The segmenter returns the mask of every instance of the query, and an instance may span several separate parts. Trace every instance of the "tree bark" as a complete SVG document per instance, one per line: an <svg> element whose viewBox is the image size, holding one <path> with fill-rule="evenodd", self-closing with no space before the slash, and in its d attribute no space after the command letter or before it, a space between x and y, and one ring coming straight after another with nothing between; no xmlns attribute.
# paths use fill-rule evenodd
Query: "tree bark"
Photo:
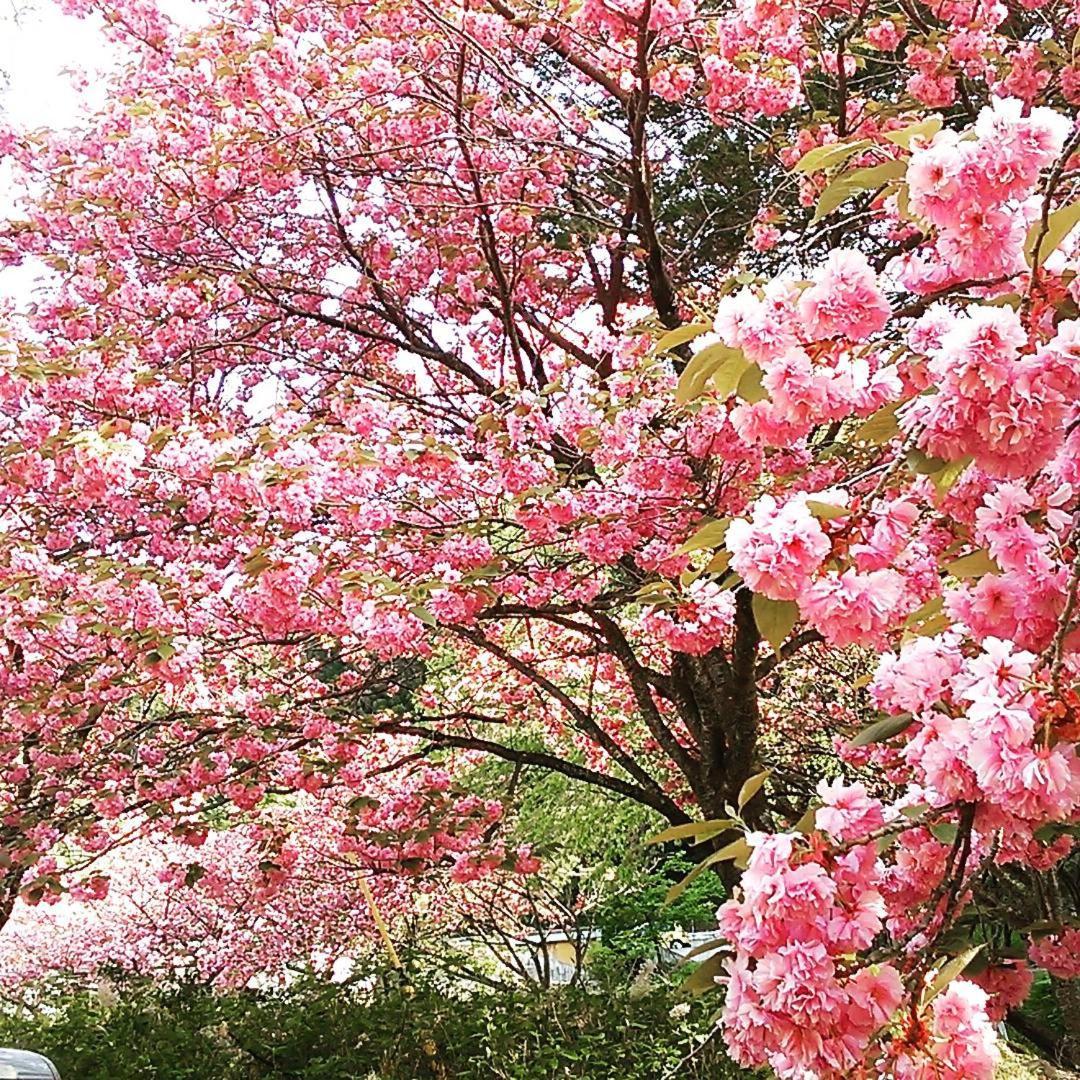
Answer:
<svg viewBox="0 0 1080 1080"><path fill-rule="evenodd" d="M1073 1069L1080 1069L1080 979L1065 980L1051 976L1051 986L1062 1017L1064 1033L1058 1045L1057 1052L1058 1063Z"/></svg>

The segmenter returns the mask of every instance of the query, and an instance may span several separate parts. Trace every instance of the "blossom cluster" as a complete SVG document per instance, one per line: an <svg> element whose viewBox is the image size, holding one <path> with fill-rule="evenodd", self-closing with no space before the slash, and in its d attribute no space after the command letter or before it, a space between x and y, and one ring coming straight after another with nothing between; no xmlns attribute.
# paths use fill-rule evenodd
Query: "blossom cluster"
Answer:
<svg viewBox="0 0 1080 1080"><path fill-rule="evenodd" d="M1043 737L1041 700L1032 683L1038 657L1000 639L987 638L976 655L964 655L954 634L914 642L882 660L871 690L876 700L889 713L911 712L914 720L901 754L915 783L920 784L931 804L979 803L989 821L1002 825L1035 827L1047 821L1070 821L1080 806L1080 765L1073 742L1047 742Z"/></svg>
<svg viewBox="0 0 1080 1080"><path fill-rule="evenodd" d="M970 982L955 981L926 1005L909 999L899 966L892 962L868 962L860 958L883 931L886 903L882 891L886 871L871 838L884 821L884 808L859 785L822 785L823 806L816 812L817 835L753 834L747 839L753 849L736 898L725 902L718 915L721 932L735 947L726 975L727 994L722 1023L735 1059L751 1068L767 1063L780 1078L861 1076L885 1050L895 1075L913 1078L927 1076L972 1080L992 1077L997 1058L992 1027L986 1012L987 993ZM847 840L843 850L831 850L831 843Z"/></svg>

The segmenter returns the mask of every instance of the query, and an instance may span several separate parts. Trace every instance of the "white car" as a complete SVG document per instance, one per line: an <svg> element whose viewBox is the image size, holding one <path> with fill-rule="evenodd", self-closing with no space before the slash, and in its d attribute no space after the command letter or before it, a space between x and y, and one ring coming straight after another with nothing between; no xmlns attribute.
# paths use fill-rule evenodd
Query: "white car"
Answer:
<svg viewBox="0 0 1080 1080"><path fill-rule="evenodd" d="M0 1048L0 1080L60 1080L59 1074L52 1062L47 1058L37 1053L14 1049Z"/></svg>

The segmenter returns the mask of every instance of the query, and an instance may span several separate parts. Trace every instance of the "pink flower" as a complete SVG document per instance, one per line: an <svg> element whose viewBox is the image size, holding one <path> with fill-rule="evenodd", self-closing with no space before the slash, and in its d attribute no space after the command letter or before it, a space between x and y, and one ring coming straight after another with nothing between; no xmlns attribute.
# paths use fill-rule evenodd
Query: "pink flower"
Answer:
<svg viewBox="0 0 1080 1080"><path fill-rule="evenodd" d="M991 1022L1000 1023L1005 1019L1008 1012L1022 1005L1029 993L1033 980L1033 972L1027 964L1016 962L1009 962L999 965L990 966L970 977L972 981L988 994L987 1015Z"/></svg>
<svg viewBox="0 0 1080 1080"><path fill-rule="evenodd" d="M716 647L728 637L734 620L735 606L734 595L731 590L722 589L718 583L699 579L689 586L683 599L673 609L655 608L645 617L645 624L673 650L701 656Z"/></svg>
<svg viewBox="0 0 1080 1080"><path fill-rule="evenodd" d="M722 297L718 303L714 323L715 332L730 346L741 348L749 359L758 363L782 355L797 344L798 338L793 322L796 291L791 283L773 282L760 294L746 287L733 295Z"/></svg>
<svg viewBox="0 0 1080 1080"><path fill-rule="evenodd" d="M898 972L891 965L885 964L858 970L847 985L850 997L849 1014L852 1021L859 1028L874 1030L888 1022L899 1006L903 996L903 985Z"/></svg>
<svg viewBox="0 0 1080 1080"><path fill-rule="evenodd" d="M728 965L728 992L722 1021L727 1041L738 1061L749 1067L769 1064L778 1077L795 1079L810 1076L836 1078L847 1075L865 1058L874 1035L887 1025L902 1001L903 988L898 972L889 965L850 970L851 953L868 947L882 927L883 901L877 888L882 868L872 844L848 851L838 859L832 880L820 861L821 849L808 849L803 840L787 835L768 837L755 834L748 838L753 848L739 898L725 902L719 913L720 930L734 943L737 952ZM848 802L857 802L853 789L847 789ZM837 784L838 798L846 790Z"/></svg>
<svg viewBox="0 0 1080 1080"><path fill-rule="evenodd" d="M929 638L917 638L905 643L898 654L884 654L880 660L871 687L873 698L881 708L893 713L909 712L916 713L926 710L943 696L952 677L960 671L963 662L954 636Z"/></svg>
<svg viewBox="0 0 1080 1080"><path fill-rule="evenodd" d="M896 50L903 39L905 32L905 27L897 19L881 19L868 27L865 34L867 42L874 49L890 52Z"/></svg>
<svg viewBox="0 0 1080 1080"><path fill-rule="evenodd" d="M995 1035L986 1011L987 997L985 990L969 981L956 979L932 1003L934 1042L932 1048L932 1054L939 1069L937 1074L948 1080L992 1080L998 1059Z"/></svg>
<svg viewBox="0 0 1080 1080"><path fill-rule="evenodd" d="M850 567L842 573L832 571L807 587L799 597L800 611L821 633L826 640L835 645L880 644L886 632L898 626L916 604L909 594L904 577L894 569L875 570L864 574Z"/></svg>
<svg viewBox="0 0 1080 1080"><path fill-rule="evenodd" d="M801 500L793 499L780 506L772 495L765 495L754 504L751 520L737 519L731 522L725 537L726 546L731 554L731 565L754 591L776 600L793 600L806 587L808 579L820 566L830 551L831 545L819 522Z"/></svg>
<svg viewBox="0 0 1080 1080"><path fill-rule="evenodd" d="M829 781L821 780L816 791L825 804L816 811L816 827L839 842L864 836L884 824L883 808L879 801L868 796L865 786L860 783L845 786L841 780Z"/></svg>
<svg viewBox="0 0 1080 1080"><path fill-rule="evenodd" d="M1080 929L1068 928L1056 934L1040 937L1033 940L1028 951L1033 962L1058 978L1067 979L1080 979Z"/></svg>
<svg viewBox="0 0 1080 1080"><path fill-rule="evenodd" d="M825 266L815 274L815 283L803 293L798 302L798 313L810 340L840 336L855 340L862 340L879 331L888 319L891 307L878 286L876 276L861 252L841 249L831 251Z"/></svg>
<svg viewBox="0 0 1080 1080"><path fill-rule="evenodd" d="M936 225L946 227L956 223L957 207L956 198L960 188L960 175L964 160L954 132L944 130L938 134L929 146L915 150L911 155L906 174L910 195L909 201L912 211Z"/></svg>

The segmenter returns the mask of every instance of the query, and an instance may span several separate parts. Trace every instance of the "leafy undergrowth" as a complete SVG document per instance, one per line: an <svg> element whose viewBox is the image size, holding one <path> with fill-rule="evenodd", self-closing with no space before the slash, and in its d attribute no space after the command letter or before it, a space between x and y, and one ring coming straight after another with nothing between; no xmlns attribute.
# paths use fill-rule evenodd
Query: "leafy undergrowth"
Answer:
<svg viewBox="0 0 1080 1080"><path fill-rule="evenodd" d="M1030 1054L1025 1053L1007 1046L1002 1047L1002 1060L996 1075L996 1080L1071 1080L1078 1074L1055 1067Z"/></svg>
<svg viewBox="0 0 1080 1080"><path fill-rule="evenodd" d="M620 1080L725 1080L746 1075L730 1063L715 1040L701 1046L700 1033L708 1030L710 1007L698 1002L686 1011L667 990L636 997L571 989L485 994L462 1000L425 986L407 994L397 989L373 995L324 986L302 985L284 993L214 995L192 987L167 990L125 984L110 1005L86 991L53 995L32 1012L0 1014L0 1044L31 1048L51 1056L65 1080L342 1080Z"/></svg>
<svg viewBox="0 0 1080 1080"><path fill-rule="evenodd" d="M54 1060L64 1080L373 1080L715 1080L749 1080L753 1076L730 1063L716 1039L702 1042L715 1002L687 1002L663 987L639 996L622 990L599 992L573 988L488 993L462 998L433 986L365 992L319 983L300 983L283 992L215 994L194 986L166 988L128 981L104 993L58 985L42 995L33 1010L22 1006L0 1011L0 1044L38 1050ZM1033 1056L1005 1046L997 1080L1064 1080L1075 1075L1052 1068Z"/></svg>

